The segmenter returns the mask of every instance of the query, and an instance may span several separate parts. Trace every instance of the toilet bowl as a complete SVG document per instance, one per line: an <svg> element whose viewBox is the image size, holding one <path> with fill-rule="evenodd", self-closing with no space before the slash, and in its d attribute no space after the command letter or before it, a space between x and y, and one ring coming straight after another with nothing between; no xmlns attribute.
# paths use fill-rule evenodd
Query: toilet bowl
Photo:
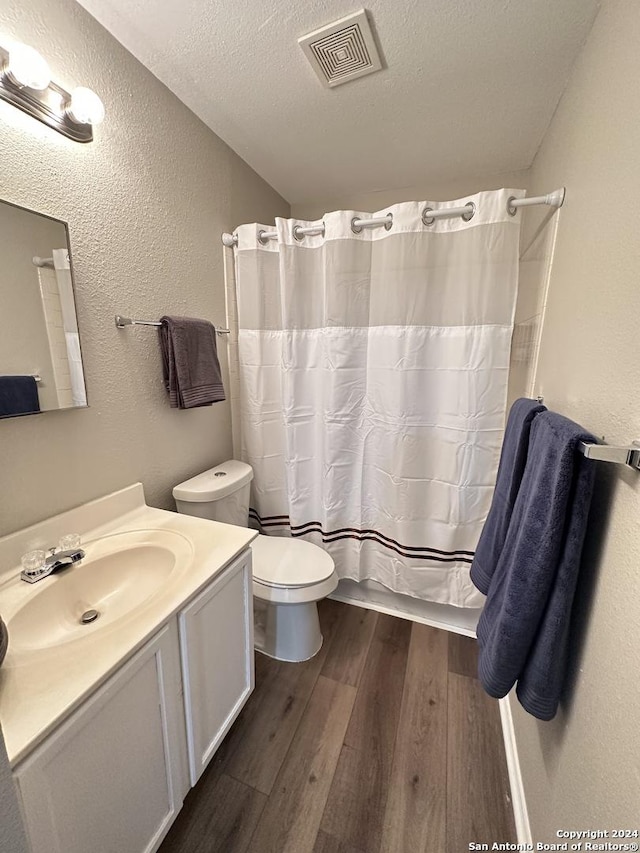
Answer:
<svg viewBox="0 0 640 853"><path fill-rule="evenodd" d="M323 640L318 617L317 602L335 590L338 580L333 560L329 554L317 545L296 538L259 535L252 544L253 588L256 649L278 660L297 662L313 657L321 648ZM249 494L253 471L247 463L231 460L175 486L173 493L178 512L244 527L248 527Z"/></svg>

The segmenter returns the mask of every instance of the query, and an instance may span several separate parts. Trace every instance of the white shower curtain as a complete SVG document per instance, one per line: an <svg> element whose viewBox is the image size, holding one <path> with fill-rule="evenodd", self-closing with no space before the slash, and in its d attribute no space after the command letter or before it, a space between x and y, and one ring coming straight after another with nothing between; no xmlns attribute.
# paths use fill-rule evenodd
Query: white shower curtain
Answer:
<svg viewBox="0 0 640 853"><path fill-rule="evenodd" d="M463 607L481 606L482 598L469 581L469 566L490 503L504 425L510 348L517 286L519 219L507 213L509 196L522 197L522 190L491 191L448 203L411 202L397 205L372 215L343 210L324 215L325 235L296 238L294 227L323 224L276 219L277 240L260 241L260 232L274 227L246 224L237 229L236 272L238 316L240 440L241 457L255 469L250 518L265 533L303 537L322 546L333 556L339 576L356 580L372 579L399 593ZM468 222L459 217L422 224L423 209L459 206L473 201L475 213ZM393 225L352 231L352 218L388 215L393 214Z"/></svg>

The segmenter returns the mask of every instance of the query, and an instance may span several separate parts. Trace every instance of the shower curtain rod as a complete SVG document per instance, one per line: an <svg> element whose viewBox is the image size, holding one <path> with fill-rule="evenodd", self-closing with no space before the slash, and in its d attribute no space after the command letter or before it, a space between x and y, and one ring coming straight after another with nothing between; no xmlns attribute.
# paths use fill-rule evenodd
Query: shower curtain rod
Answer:
<svg viewBox="0 0 640 853"><path fill-rule="evenodd" d="M53 258L44 258L37 256L32 257L32 263L36 266L42 268L54 268L54 263Z"/></svg>
<svg viewBox="0 0 640 853"><path fill-rule="evenodd" d="M508 198L507 209L510 215L515 215L518 208L536 205L545 205L558 208L564 203L566 189L562 187L548 194L527 198ZM475 204L469 202L463 206L435 209L426 207L422 214L422 219L425 226L431 225L436 219L460 217L468 221L472 218L475 212ZM388 230L392 227L394 216L390 213L384 216L365 219L354 217L351 222L351 227L354 233L359 233L364 228L383 226ZM325 228L324 223L318 225L305 227L296 225L293 231L295 239L301 239L305 236L324 236ZM225 232L221 237L224 247L230 247L237 246L238 240L237 235ZM258 234L259 241L264 244L269 240L277 239L277 231L260 230Z"/></svg>

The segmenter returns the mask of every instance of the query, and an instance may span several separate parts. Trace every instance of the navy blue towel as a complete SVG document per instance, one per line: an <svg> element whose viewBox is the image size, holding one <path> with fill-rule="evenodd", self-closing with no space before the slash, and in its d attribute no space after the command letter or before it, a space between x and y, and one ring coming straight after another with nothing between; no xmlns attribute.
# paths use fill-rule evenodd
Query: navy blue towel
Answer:
<svg viewBox="0 0 640 853"><path fill-rule="evenodd" d="M524 708L539 719L552 720L558 707L566 669L568 630L593 487L594 464L576 451L578 441L594 442L595 438L570 420L552 412L543 412L534 419L531 429L528 459L501 556L491 582L487 600L477 628L479 647L479 677L487 693L497 698L505 696L518 679L517 695Z"/></svg>
<svg viewBox="0 0 640 853"><path fill-rule="evenodd" d="M0 617L0 666L5 658L8 646L8 631L5 624Z"/></svg>
<svg viewBox="0 0 640 853"><path fill-rule="evenodd" d="M486 596L505 541L514 506L526 464L531 424L533 420L539 413L546 411L546 407L535 400L524 398L520 398L512 405L506 426L495 489L490 510L480 537L471 568L471 579L476 587Z"/></svg>
<svg viewBox="0 0 640 853"><path fill-rule="evenodd" d="M6 375L8 376L0 376L0 417L4 417L31 414L40 412L40 407L36 382L34 377L29 375L19 376Z"/></svg>

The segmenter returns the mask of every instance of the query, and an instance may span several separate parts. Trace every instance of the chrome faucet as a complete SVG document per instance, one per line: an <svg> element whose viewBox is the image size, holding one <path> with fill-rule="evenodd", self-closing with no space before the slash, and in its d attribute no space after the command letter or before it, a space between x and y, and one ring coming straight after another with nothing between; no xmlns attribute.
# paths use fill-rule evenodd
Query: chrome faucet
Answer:
<svg viewBox="0 0 640 853"><path fill-rule="evenodd" d="M82 560L85 556L85 550L78 548L61 551L56 551L53 547L49 556L45 559L43 564L38 567L31 569L23 569L20 576L23 581L30 583L34 583L58 571L68 567Z"/></svg>

